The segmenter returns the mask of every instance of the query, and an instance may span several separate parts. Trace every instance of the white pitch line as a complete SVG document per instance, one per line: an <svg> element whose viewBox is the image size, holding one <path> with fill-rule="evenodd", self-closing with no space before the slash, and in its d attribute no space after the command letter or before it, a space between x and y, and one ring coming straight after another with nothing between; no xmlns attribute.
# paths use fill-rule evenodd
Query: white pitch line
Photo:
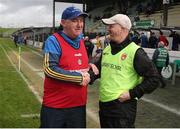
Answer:
<svg viewBox="0 0 180 129"><path fill-rule="evenodd" d="M38 72L37 74L42 78L44 79L45 75L44 77L44 72Z"/></svg>
<svg viewBox="0 0 180 129"><path fill-rule="evenodd" d="M44 56L39 53L29 48L33 53L41 57L42 57Z"/></svg>
<svg viewBox="0 0 180 129"><path fill-rule="evenodd" d="M25 47L35 54L41 57L43 57L43 55L30 48L29 47Z"/></svg>
<svg viewBox="0 0 180 129"><path fill-rule="evenodd" d="M21 117L24 118L29 118L36 117L40 117L40 114L22 114Z"/></svg>
<svg viewBox="0 0 180 129"><path fill-rule="evenodd" d="M37 69L35 68L25 60L21 57L21 61L25 63L32 71L42 71L42 69ZM11 49L12 52L17 56L19 55L11 48L9 47L7 48Z"/></svg>
<svg viewBox="0 0 180 129"><path fill-rule="evenodd" d="M165 110L180 116L180 109L178 110L174 108L168 106L155 101L150 99L144 98L141 99L144 101L150 103Z"/></svg>
<svg viewBox="0 0 180 129"><path fill-rule="evenodd" d="M10 62L17 72L18 73L19 73L23 80L24 80L28 87L32 92L40 103L42 102L42 100L39 94L37 94L39 93L35 91L34 87L30 85L30 84L23 74L17 69L15 65L12 61L10 57L8 55L6 51L1 44L0 46L4 52Z"/></svg>

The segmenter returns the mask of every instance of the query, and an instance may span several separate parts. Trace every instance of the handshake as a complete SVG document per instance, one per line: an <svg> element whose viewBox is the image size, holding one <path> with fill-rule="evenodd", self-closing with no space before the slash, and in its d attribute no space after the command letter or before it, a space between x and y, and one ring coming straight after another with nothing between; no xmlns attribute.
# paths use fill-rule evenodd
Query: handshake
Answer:
<svg viewBox="0 0 180 129"><path fill-rule="evenodd" d="M90 63L89 66L89 71L88 71L84 72L81 72L82 77L82 81L80 85L85 86L90 83L91 79L90 74L89 72L91 69L94 75L98 75L99 74L99 70L97 68L94 64Z"/></svg>

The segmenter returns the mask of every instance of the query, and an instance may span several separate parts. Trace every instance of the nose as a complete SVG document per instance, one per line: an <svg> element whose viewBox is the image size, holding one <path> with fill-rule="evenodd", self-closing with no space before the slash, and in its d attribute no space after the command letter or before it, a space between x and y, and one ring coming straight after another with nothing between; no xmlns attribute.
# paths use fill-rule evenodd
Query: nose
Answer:
<svg viewBox="0 0 180 129"><path fill-rule="evenodd" d="M77 23L78 27L82 28L83 26L83 21L79 20L78 21Z"/></svg>

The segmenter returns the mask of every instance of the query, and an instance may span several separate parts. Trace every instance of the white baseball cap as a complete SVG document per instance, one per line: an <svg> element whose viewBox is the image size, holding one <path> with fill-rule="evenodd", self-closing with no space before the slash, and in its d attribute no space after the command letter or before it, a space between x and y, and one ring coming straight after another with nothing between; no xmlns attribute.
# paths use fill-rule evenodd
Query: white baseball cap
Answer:
<svg viewBox="0 0 180 129"><path fill-rule="evenodd" d="M116 24L116 23L129 30L131 29L132 25L131 21L127 15L121 14L117 14L109 18L103 19L102 20L104 24L108 25L112 24Z"/></svg>

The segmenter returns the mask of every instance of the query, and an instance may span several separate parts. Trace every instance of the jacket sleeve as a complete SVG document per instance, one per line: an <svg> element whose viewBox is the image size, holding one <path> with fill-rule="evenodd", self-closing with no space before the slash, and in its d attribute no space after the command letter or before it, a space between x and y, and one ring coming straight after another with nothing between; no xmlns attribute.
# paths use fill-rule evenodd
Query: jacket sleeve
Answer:
<svg viewBox="0 0 180 129"><path fill-rule="evenodd" d="M158 86L160 83L159 84L160 78L160 76L155 66L151 60L149 58L142 48L139 48L136 53L135 55L134 62L134 67L137 73L144 78L142 82L135 87L129 91L132 99L138 97L136 98L140 98L146 93L150 93L154 91Z"/></svg>
<svg viewBox="0 0 180 129"><path fill-rule="evenodd" d="M99 70L99 74L97 75L95 75L93 71L92 70L91 68L88 72L90 75L90 79L91 79L89 84L92 85L96 79L100 78L101 72L101 66L102 54L100 58L97 62L94 62L94 63L98 69Z"/></svg>
<svg viewBox="0 0 180 129"><path fill-rule="evenodd" d="M61 55L61 46L60 48L59 44L54 36L50 36L46 41L43 49L44 55L44 59L43 64L44 72L46 76L60 81L64 81L73 83L80 84L82 82L82 78L81 74L77 72L73 72L66 70L62 69L64 68L59 67L59 62Z"/></svg>
<svg viewBox="0 0 180 129"><path fill-rule="evenodd" d="M153 63L156 63L157 57L158 59L159 51L158 49L154 49L156 50L154 51L152 59Z"/></svg>
<svg viewBox="0 0 180 129"><path fill-rule="evenodd" d="M44 62L44 69L45 75L51 78L56 79L62 81L71 82L79 84L82 82L82 76L81 74L77 72L73 72L66 70L63 69L59 67L59 56L56 54L49 53L45 53Z"/></svg>

